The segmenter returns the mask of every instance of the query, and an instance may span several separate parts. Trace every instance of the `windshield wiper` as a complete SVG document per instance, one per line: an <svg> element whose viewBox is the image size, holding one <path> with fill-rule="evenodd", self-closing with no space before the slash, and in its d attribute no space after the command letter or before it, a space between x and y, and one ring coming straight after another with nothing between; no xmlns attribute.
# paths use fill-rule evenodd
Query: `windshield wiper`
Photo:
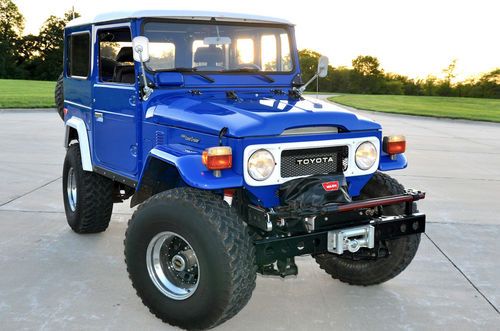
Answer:
<svg viewBox="0 0 500 331"><path fill-rule="evenodd" d="M214 83L215 81L214 79L206 75L199 72L196 68L182 67L172 68L174 69L164 70L166 71L179 72L183 73L184 72L188 72L193 73L201 77L207 81L211 83Z"/></svg>
<svg viewBox="0 0 500 331"><path fill-rule="evenodd" d="M269 76L261 72L259 69L255 68L238 68L240 69L235 69L225 70L222 72L232 73L236 73L240 72L245 73L253 73L258 75L268 82L271 83L275 82L275 80Z"/></svg>

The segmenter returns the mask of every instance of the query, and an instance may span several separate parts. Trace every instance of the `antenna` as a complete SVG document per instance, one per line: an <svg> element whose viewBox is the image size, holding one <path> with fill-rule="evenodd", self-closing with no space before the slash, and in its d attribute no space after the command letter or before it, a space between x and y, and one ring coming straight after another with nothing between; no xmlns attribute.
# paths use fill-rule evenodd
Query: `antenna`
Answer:
<svg viewBox="0 0 500 331"><path fill-rule="evenodd" d="M72 19L75 19L75 9L73 4L72 9Z"/></svg>

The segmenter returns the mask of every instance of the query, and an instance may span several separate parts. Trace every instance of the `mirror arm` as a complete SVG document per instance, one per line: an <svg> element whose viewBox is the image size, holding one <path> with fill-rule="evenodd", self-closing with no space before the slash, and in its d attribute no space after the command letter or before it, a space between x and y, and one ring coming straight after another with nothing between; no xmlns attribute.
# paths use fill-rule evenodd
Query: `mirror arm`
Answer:
<svg viewBox="0 0 500 331"><path fill-rule="evenodd" d="M298 88L297 87L297 91L301 94L306 90L307 86L311 84L313 81L319 77L319 73L316 73L312 78L303 85Z"/></svg>
<svg viewBox="0 0 500 331"><path fill-rule="evenodd" d="M145 68L144 63L142 56L142 50L138 51L140 59L141 69L141 75L143 79L143 85L144 83L143 92L144 92L142 98L144 101L148 100L153 91L153 89L152 88L148 86L147 80L145 72Z"/></svg>

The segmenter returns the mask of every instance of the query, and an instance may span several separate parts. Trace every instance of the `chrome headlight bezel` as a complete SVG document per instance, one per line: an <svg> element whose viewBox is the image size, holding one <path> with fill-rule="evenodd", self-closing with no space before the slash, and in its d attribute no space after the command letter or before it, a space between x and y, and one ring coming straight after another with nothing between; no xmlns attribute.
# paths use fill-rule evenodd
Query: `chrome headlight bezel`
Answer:
<svg viewBox="0 0 500 331"><path fill-rule="evenodd" d="M263 181L269 178L273 174L276 164L273 154L269 151L265 149L258 149L250 155L247 161L247 171L251 178L257 181Z"/></svg>
<svg viewBox="0 0 500 331"><path fill-rule="evenodd" d="M355 152L355 160L356 166L360 169L364 171L368 170L373 167L376 162L378 158L378 151L376 147L373 143L369 141L365 141L358 146Z"/></svg>

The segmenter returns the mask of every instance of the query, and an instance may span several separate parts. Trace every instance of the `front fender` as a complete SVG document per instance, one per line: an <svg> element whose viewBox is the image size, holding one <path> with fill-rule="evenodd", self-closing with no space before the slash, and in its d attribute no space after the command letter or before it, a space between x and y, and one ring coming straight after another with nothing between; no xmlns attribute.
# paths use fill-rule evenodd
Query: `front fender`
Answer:
<svg viewBox="0 0 500 331"><path fill-rule="evenodd" d="M202 158L200 154L194 154L180 155L174 151L162 146L158 146L150 151L148 158L155 158L173 165L177 170L183 181L189 186L196 188L207 190L212 190L228 188L234 188L243 186L243 179L241 175L235 173L232 169L222 170L222 174L221 177L215 177L212 171L206 169L202 162ZM144 174L147 169L144 169L139 180L139 187L140 187Z"/></svg>

